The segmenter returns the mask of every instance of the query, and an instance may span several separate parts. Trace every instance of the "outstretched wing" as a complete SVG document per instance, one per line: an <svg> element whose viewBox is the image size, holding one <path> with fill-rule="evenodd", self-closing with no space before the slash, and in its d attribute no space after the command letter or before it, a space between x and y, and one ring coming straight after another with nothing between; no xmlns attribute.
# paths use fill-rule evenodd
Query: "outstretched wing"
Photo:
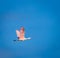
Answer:
<svg viewBox="0 0 60 58"><path fill-rule="evenodd" d="M20 37L20 33L17 29L16 31L17 37Z"/></svg>
<svg viewBox="0 0 60 58"><path fill-rule="evenodd" d="M32 38L30 37L26 38L23 39L25 40L30 40Z"/></svg>

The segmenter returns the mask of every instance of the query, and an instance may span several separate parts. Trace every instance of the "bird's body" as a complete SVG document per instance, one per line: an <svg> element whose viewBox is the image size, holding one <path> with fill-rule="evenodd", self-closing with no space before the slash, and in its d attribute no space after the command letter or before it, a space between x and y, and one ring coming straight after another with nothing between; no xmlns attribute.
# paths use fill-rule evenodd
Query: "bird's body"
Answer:
<svg viewBox="0 0 60 58"><path fill-rule="evenodd" d="M29 38L25 38L25 32L24 27L21 27L20 31L16 30L16 32L18 40L25 41L23 40L31 39Z"/></svg>

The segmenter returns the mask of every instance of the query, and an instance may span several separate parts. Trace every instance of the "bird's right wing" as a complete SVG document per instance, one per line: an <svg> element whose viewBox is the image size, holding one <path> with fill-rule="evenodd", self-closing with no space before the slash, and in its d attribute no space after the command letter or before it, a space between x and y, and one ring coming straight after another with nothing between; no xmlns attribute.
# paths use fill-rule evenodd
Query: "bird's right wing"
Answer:
<svg viewBox="0 0 60 58"><path fill-rule="evenodd" d="M20 37L20 33L17 29L16 31L17 37Z"/></svg>
<svg viewBox="0 0 60 58"><path fill-rule="evenodd" d="M23 39L25 40L30 40L32 38L30 37L26 38Z"/></svg>

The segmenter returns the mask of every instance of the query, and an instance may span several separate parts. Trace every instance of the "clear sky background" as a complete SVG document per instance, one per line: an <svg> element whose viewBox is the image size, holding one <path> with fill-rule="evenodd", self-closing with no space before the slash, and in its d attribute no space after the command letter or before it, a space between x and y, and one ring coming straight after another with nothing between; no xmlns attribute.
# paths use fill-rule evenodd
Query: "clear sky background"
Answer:
<svg viewBox="0 0 60 58"><path fill-rule="evenodd" d="M0 0L0 58L60 58L60 1L58 0ZM13 42L14 39L17 39L16 34L15 30L16 31L17 28L19 30L21 26L24 26L26 34L25 36L27 37L31 37L31 40L29 40L22 42Z"/></svg>

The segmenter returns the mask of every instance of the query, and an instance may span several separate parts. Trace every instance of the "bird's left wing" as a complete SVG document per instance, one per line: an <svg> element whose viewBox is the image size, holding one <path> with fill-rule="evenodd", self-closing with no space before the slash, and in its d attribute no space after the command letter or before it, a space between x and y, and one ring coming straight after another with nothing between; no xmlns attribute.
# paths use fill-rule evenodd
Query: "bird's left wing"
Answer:
<svg viewBox="0 0 60 58"><path fill-rule="evenodd" d="M17 29L16 31L17 37L20 37L20 33Z"/></svg>

